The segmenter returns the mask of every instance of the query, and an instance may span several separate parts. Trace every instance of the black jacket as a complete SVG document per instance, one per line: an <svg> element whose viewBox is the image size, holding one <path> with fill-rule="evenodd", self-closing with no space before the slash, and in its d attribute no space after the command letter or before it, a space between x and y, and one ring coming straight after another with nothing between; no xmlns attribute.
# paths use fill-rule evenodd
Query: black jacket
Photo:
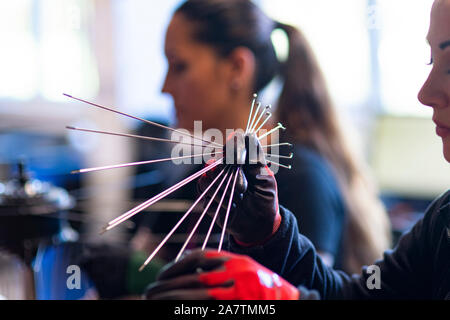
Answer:
<svg viewBox="0 0 450 320"><path fill-rule="evenodd" d="M375 261L374 265L379 267L380 283L380 289L375 288L369 289L367 282L372 283L374 273L373 268L363 267L362 274L350 276L341 271L332 270L323 263L309 240L298 232L296 220L292 213L285 209L281 208L282 220L281 226L275 235L264 245L248 248L242 248L231 239L229 250L237 253L249 255L257 261L280 275L294 285L317 290L323 299L450 299L450 189L430 205L424 216L410 231L403 235L394 249L386 251L382 260Z"/></svg>

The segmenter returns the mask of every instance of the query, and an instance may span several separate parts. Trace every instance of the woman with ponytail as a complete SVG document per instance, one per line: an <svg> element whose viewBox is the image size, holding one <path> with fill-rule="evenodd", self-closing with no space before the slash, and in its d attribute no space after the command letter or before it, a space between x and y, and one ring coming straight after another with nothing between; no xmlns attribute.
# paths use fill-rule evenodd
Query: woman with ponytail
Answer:
<svg viewBox="0 0 450 320"><path fill-rule="evenodd" d="M343 138L322 74L307 41L296 28L272 20L249 0L188 0L180 5L174 14L166 32L165 51L168 62L168 70L162 91L171 95L174 101L178 127L193 130L194 120L202 120L202 129L218 128L225 134L225 129L245 128L249 113L252 94L261 91L278 75L284 84L275 109L274 122L266 124L268 130L278 121L287 127L286 134L279 140L294 143L294 157L292 161L292 170L281 169L276 176L278 182L280 204L286 207L296 215L300 231L311 239L320 254L328 264L356 273L362 265L380 257L383 251L388 248L390 231L387 217L372 188L366 180ZM284 31L289 41L289 52L286 61L279 61L271 39L272 33L277 29Z"/></svg>

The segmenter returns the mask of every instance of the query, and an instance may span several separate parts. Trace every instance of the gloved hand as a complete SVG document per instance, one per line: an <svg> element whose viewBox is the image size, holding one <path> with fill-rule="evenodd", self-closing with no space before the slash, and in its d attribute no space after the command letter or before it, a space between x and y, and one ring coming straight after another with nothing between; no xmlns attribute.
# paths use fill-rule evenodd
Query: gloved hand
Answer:
<svg viewBox="0 0 450 320"><path fill-rule="evenodd" d="M126 247L122 246L102 244L87 244L83 246L81 255L77 264L85 271L94 284L98 292L100 299L115 299L131 295L141 295L148 284L149 283L155 281L157 273L161 270L163 263L157 259L153 261L142 273L138 271L139 266L145 261L147 255L141 252L133 251Z"/></svg>
<svg viewBox="0 0 450 320"><path fill-rule="evenodd" d="M258 140L255 135L244 136L245 142L245 150L243 152L235 148L235 154L238 154L237 159L245 157L245 164L241 165L234 196L227 224L227 230L240 245L251 245L260 244L264 242L274 234L280 224L281 218L279 210L276 181L274 175L265 163L263 150ZM210 184L227 163L220 165L203 175L199 180L197 185L199 192L203 192ZM219 217L217 222L222 228L229 199L229 193L228 192L219 213ZM216 197L207 213L212 216L215 212L220 199L220 193ZM214 187L209 190L205 196L205 204L209 201L213 194L215 189ZM224 148L225 154L225 158L229 160L226 154L227 144ZM235 139L235 135L227 140ZM245 156L241 155L245 152Z"/></svg>
<svg viewBox="0 0 450 320"><path fill-rule="evenodd" d="M164 268L158 277L158 281L149 286L145 294L146 299L180 299L184 300L197 299L206 300L210 299L227 300L295 300L304 298L298 289L276 274L256 262L247 256L209 250L202 251L198 249L186 255L177 262ZM312 297L306 293L304 297Z"/></svg>

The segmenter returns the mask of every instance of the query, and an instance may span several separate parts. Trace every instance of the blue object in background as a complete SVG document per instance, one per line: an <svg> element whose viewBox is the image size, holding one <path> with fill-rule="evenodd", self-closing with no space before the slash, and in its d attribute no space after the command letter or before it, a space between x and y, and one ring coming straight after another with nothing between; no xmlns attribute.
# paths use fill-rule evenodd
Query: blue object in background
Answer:
<svg viewBox="0 0 450 320"><path fill-rule="evenodd" d="M76 300L85 298L87 294L90 290L95 290L93 283L84 271L80 269L80 288L70 288L67 282L72 283L69 278L76 273L68 267L73 266L79 267L77 264L82 252L82 244L74 242L68 242L59 245L40 247L36 256L33 262L33 266L35 286L36 300Z"/></svg>
<svg viewBox="0 0 450 320"><path fill-rule="evenodd" d="M49 135L18 131L14 132L4 133L0 135L0 163L4 163L13 165L21 161L25 163L27 170L31 174L31 178L49 182L54 185L68 189L78 188L80 183L80 179L79 175L70 175L71 171L82 167L82 158L81 154L71 147L64 136Z"/></svg>

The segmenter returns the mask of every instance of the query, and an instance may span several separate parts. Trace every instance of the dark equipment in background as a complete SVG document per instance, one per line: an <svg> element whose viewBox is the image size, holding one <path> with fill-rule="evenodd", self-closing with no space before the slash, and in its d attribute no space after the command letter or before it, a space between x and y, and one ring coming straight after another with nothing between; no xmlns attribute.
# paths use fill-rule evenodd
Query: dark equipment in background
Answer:
<svg viewBox="0 0 450 320"><path fill-rule="evenodd" d="M13 178L4 182L0 182L0 247L22 258L26 264L30 264L40 243L45 242L52 242L55 238L60 237L63 232L73 238L76 237L76 233L71 228L64 216L67 210L71 209L74 205L74 201L65 189L53 186L52 184L35 179L30 179L26 171L25 165L22 162L17 165L18 171Z"/></svg>

